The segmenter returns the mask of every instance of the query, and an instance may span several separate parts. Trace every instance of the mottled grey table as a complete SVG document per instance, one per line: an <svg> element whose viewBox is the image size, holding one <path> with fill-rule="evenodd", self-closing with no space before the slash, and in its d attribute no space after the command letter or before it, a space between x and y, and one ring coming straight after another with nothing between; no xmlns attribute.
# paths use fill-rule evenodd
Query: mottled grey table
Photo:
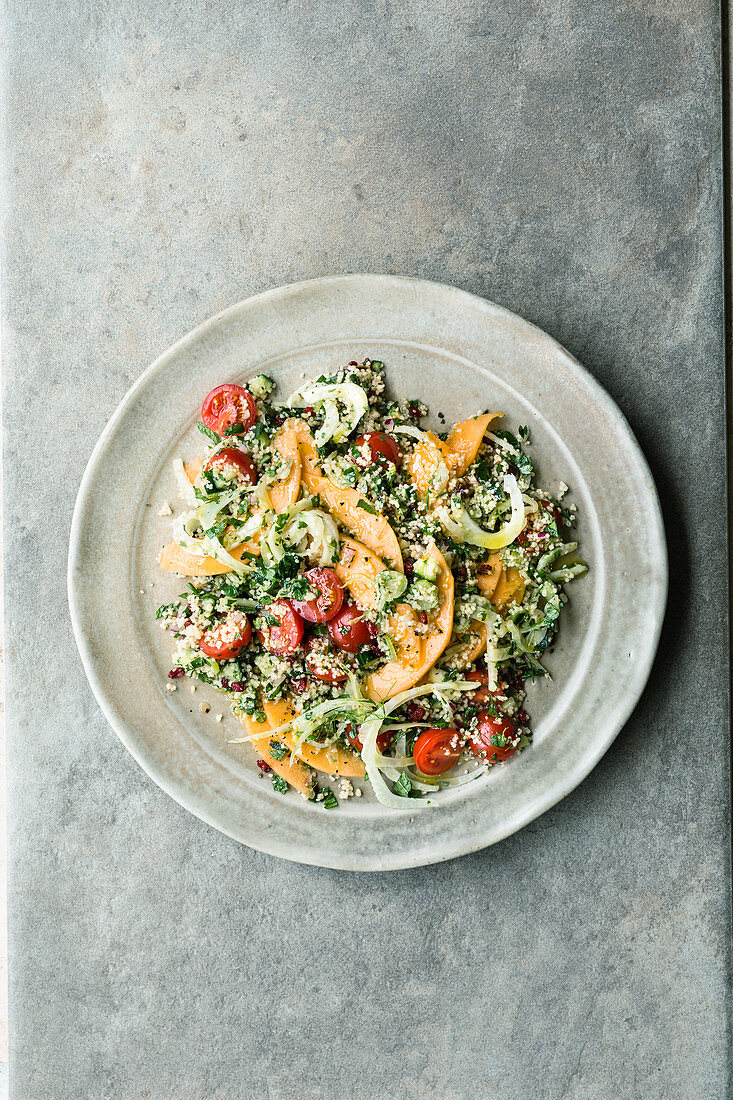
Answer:
<svg viewBox="0 0 733 1100"><path fill-rule="evenodd" d="M318 0L189 3L10 0L6 85L5 421L9 750L11 1095L20 1100L109 1097L184 1100L249 1097L724 1098L726 1091L728 800L719 13L712 0L374 2ZM594 774L571 797L515 837L473 857L410 872L361 876L295 866L243 849L184 812L151 783L107 727L89 691L70 631L64 577L71 511L84 464L110 413L150 360L201 319L252 292L317 274L365 270L404 273L450 282L496 300L543 326L585 362L625 410L655 471L668 524L672 577L668 617L651 683L632 720Z"/></svg>

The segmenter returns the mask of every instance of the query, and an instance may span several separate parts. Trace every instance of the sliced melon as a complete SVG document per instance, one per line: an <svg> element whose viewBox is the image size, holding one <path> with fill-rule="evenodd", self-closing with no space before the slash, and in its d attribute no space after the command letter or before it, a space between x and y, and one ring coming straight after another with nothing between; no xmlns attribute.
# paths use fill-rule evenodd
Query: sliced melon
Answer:
<svg viewBox="0 0 733 1100"><path fill-rule="evenodd" d="M296 755L309 765L319 771L351 778L362 778L365 774L365 768L360 758L345 747L334 745L322 750L305 742L299 748ZM250 735L263 730L263 737L254 742L260 752L262 744L269 747L270 731L298 717L289 698L275 701L262 700L262 708L266 717L265 723L259 723L248 717L242 719ZM276 734L276 740L292 751L296 742L296 735L288 731Z"/></svg>
<svg viewBox="0 0 733 1100"><path fill-rule="evenodd" d="M491 422L502 417L502 413L486 413L468 419L455 425L448 437L446 442L451 458L452 471L458 476L463 476L475 460L486 430Z"/></svg>
<svg viewBox="0 0 733 1100"><path fill-rule="evenodd" d="M423 433L427 438L418 441L408 461L408 469L419 495L424 499L428 494L435 499L446 491L450 478L462 476L474 462L489 423L504 415L500 413L485 413L456 424L444 442L431 431Z"/></svg>
<svg viewBox="0 0 733 1100"><path fill-rule="evenodd" d="M311 797L315 783L315 775L314 770L299 760L292 760L289 754L279 761L272 753L270 749L270 737L269 730L276 724L269 721L260 723L250 716L243 716L241 720L246 730L248 736L252 737L251 743L259 755L270 767L275 773L285 779L288 783L307 797Z"/></svg>
<svg viewBox="0 0 733 1100"><path fill-rule="evenodd" d="M370 549L361 542L347 537L342 537L339 560L334 567L335 573L361 610L374 608L377 599L376 580L379 573L387 568L384 562Z"/></svg>
<svg viewBox="0 0 733 1100"><path fill-rule="evenodd" d="M199 556L192 553L173 540L163 547L159 560L159 567L184 577L204 577L230 573L231 569L226 565L209 556ZM245 552L257 552L244 543L228 552L239 561Z"/></svg>
<svg viewBox="0 0 733 1100"><path fill-rule="evenodd" d="M439 550L432 546L427 556L438 565L437 585L440 599L438 607L428 615L429 633L424 637L417 633L419 622L418 614L406 605L399 605L393 618L393 639L398 657L367 677L365 692L373 701L381 702L417 684L432 668L450 641L453 623L454 593L454 583L452 574Z"/></svg>
<svg viewBox="0 0 733 1100"><path fill-rule="evenodd" d="M280 514L293 505L297 501L300 489L302 470L297 432L287 423L274 438L273 445L288 465L288 471L281 480L276 480L269 491L271 502L276 513Z"/></svg>
<svg viewBox="0 0 733 1100"><path fill-rule="evenodd" d="M287 422L297 434L302 466L302 479L310 493L319 495L324 505L337 521L358 539L397 571L403 571L403 561L398 539L387 520L373 509L372 505L353 488L338 486L322 473L314 440L309 428L302 420L297 419Z"/></svg>
<svg viewBox="0 0 733 1100"><path fill-rule="evenodd" d="M505 567L498 552L492 552L476 577L480 593L490 600L492 604L497 610L501 610L512 602L521 603L525 589L525 582L520 572L514 567Z"/></svg>

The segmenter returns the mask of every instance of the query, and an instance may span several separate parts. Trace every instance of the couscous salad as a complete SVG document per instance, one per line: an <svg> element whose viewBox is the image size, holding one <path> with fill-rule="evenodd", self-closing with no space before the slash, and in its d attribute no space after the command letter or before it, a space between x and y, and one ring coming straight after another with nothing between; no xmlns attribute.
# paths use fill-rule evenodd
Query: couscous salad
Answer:
<svg viewBox="0 0 733 1100"><path fill-rule="evenodd" d="M404 810L436 803L429 796L442 787L464 785L531 743L530 720L524 708L526 680L545 674L541 658L554 638L566 596L563 585L587 571L567 530L574 525L574 508L562 506L563 484L555 496L536 487L526 428L502 429L502 414L487 410L456 424L435 432L420 427L429 410L420 399L395 399L388 394L383 363L366 359L304 384L282 404L275 402L275 383L265 375L216 387L204 399L199 426L208 453L175 463L183 504L158 564L189 581L176 601L159 607L157 617L174 641L170 679L195 678L223 692L244 729L237 741L254 748L257 769L283 794L291 788L326 808L363 791L359 781L366 780L381 803Z"/></svg>

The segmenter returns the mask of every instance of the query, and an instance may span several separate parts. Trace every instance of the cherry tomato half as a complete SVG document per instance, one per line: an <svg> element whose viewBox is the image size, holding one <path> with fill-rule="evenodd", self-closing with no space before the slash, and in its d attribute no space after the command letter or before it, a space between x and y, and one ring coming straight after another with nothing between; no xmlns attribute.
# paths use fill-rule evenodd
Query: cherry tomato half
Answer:
<svg viewBox="0 0 733 1100"><path fill-rule="evenodd" d="M339 664L336 652L329 638L321 636L312 636L307 639L305 647L306 652L305 663L311 675L322 682L334 685L344 683L347 678L347 671Z"/></svg>
<svg viewBox="0 0 733 1100"><path fill-rule="evenodd" d="M207 655L217 660L225 660L233 657L250 644L252 632L250 621L244 613L233 610L214 626L206 630L199 641L199 648Z"/></svg>
<svg viewBox="0 0 733 1100"><path fill-rule="evenodd" d="M462 742L461 735L453 728L433 728L422 731L415 742L413 753L416 766L424 775L439 775L449 771L457 762L462 752Z"/></svg>
<svg viewBox="0 0 733 1100"><path fill-rule="evenodd" d="M494 697L496 695L505 695L505 686L500 682L495 690L488 689L488 674L477 669L466 674L465 678L470 681L476 681L480 686L469 695L468 700L472 705L479 705Z"/></svg>
<svg viewBox="0 0 733 1100"><path fill-rule="evenodd" d="M263 646L270 652L276 655L282 656L292 653L299 645L303 637L304 629L304 624L303 620L287 599L280 598L263 608L262 616L266 619L271 616L278 622L258 629L258 636Z"/></svg>
<svg viewBox="0 0 733 1100"><path fill-rule="evenodd" d="M486 710L480 710L477 715L478 727L475 733L469 742L468 746L475 756L490 763L496 763L506 760L516 752L516 745L513 740L516 733L514 724L508 719L504 717L494 717Z"/></svg>
<svg viewBox="0 0 733 1100"><path fill-rule="evenodd" d="M310 622L323 623L333 618L342 607L344 595L344 589L336 573L328 567L318 567L305 572L304 577L312 589L317 589L318 596L303 600L293 600L292 605L302 618Z"/></svg>
<svg viewBox="0 0 733 1100"><path fill-rule="evenodd" d="M362 742L359 736L358 728L352 723L349 724L345 731L345 736L348 741L357 751L361 752L363 748ZM377 736L377 748L380 753L385 753L390 746L393 738L393 734L388 731L381 731Z"/></svg>
<svg viewBox="0 0 733 1100"><path fill-rule="evenodd" d="M248 453L240 448L229 447L219 451L209 459L205 465L204 469L212 471L230 480L234 479L253 485L257 483L258 477L257 469Z"/></svg>
<svg viewBox="0 0 733 1100"><path fill-rule="evenodd" d="M347 604L342 607L333 618L328 621L327 626L328 632L333 642L342 650L353 653L372 641L373 635L373 628L371 623L366 622L358 608L352 604Z"/></svg>
<svg viewBox="0 0 733 1100"><path fill-rule="evenodd" d="M226 429L240 423L245 431L249 430L256 421L257 415L255 402L251 393L243 387L229 383L214 388L205 398L202 406L201 415L204 425L219 435L223 434Z"/></svg>
<svg viewBox="0 0 733 1100"><path fill-rule="evenodd" d="M395 440L384 432L372 431L363 434L355 439L354 446L360 451L365 443L370 453L371 463L367 460L361 458L357 460L358 464L366 466L372 463L388 461L394 463L399 470L403 461L403 456Z"/></svg>

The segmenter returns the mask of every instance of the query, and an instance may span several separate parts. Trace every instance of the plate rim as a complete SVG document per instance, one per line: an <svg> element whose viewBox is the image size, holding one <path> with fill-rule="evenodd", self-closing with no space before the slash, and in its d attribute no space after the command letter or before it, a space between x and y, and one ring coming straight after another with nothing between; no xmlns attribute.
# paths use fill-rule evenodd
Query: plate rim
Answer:
<svg viewBox="0 0 733 1100"><path fill-rule="evenodd" d="M274 287L242 299L205 319L163 351L142 372L117 405L95 444L82 476L72 516L67 567L67 590L72 629L87 679L105 719L146 774L183 808L234 840L253 849L300 864L347 870L370 871L395 870L438 863L487 848L513 834L546 812L578 787L604 756L633 713L647 685L656 657L668 599L669 565L667 541L658 490L648 462L634 432L619 406L591 373L560 342L532 322L491 300L445 283L408 276L373 273L352 273L344 275L327 275ZM144 385L160 373L184 349L200 340L207 332L245 309L270 304L279 298L340 284L398 284L428 293L443 292L495 316L504 317L545 342L584 378L593 399L624 437L641 469L648 477L647 491L655 526L647 533L655 547L660 578L649 610L652 623L640 661L635 664L633 679L604 734L597 737L592 749L551 783L541 796L514 813L489 839L447 838L440 850L424 855L401 852L378 859L347 853L347 858L319 858L318 853L287 850L278 842L270 844L241 838L203 809L199 800L141 756L127 734L128 725L111 704L96 671L94 659L83 628L75 564L80 559L85 513L90 506L96 473L108 440Z"/></svg>

